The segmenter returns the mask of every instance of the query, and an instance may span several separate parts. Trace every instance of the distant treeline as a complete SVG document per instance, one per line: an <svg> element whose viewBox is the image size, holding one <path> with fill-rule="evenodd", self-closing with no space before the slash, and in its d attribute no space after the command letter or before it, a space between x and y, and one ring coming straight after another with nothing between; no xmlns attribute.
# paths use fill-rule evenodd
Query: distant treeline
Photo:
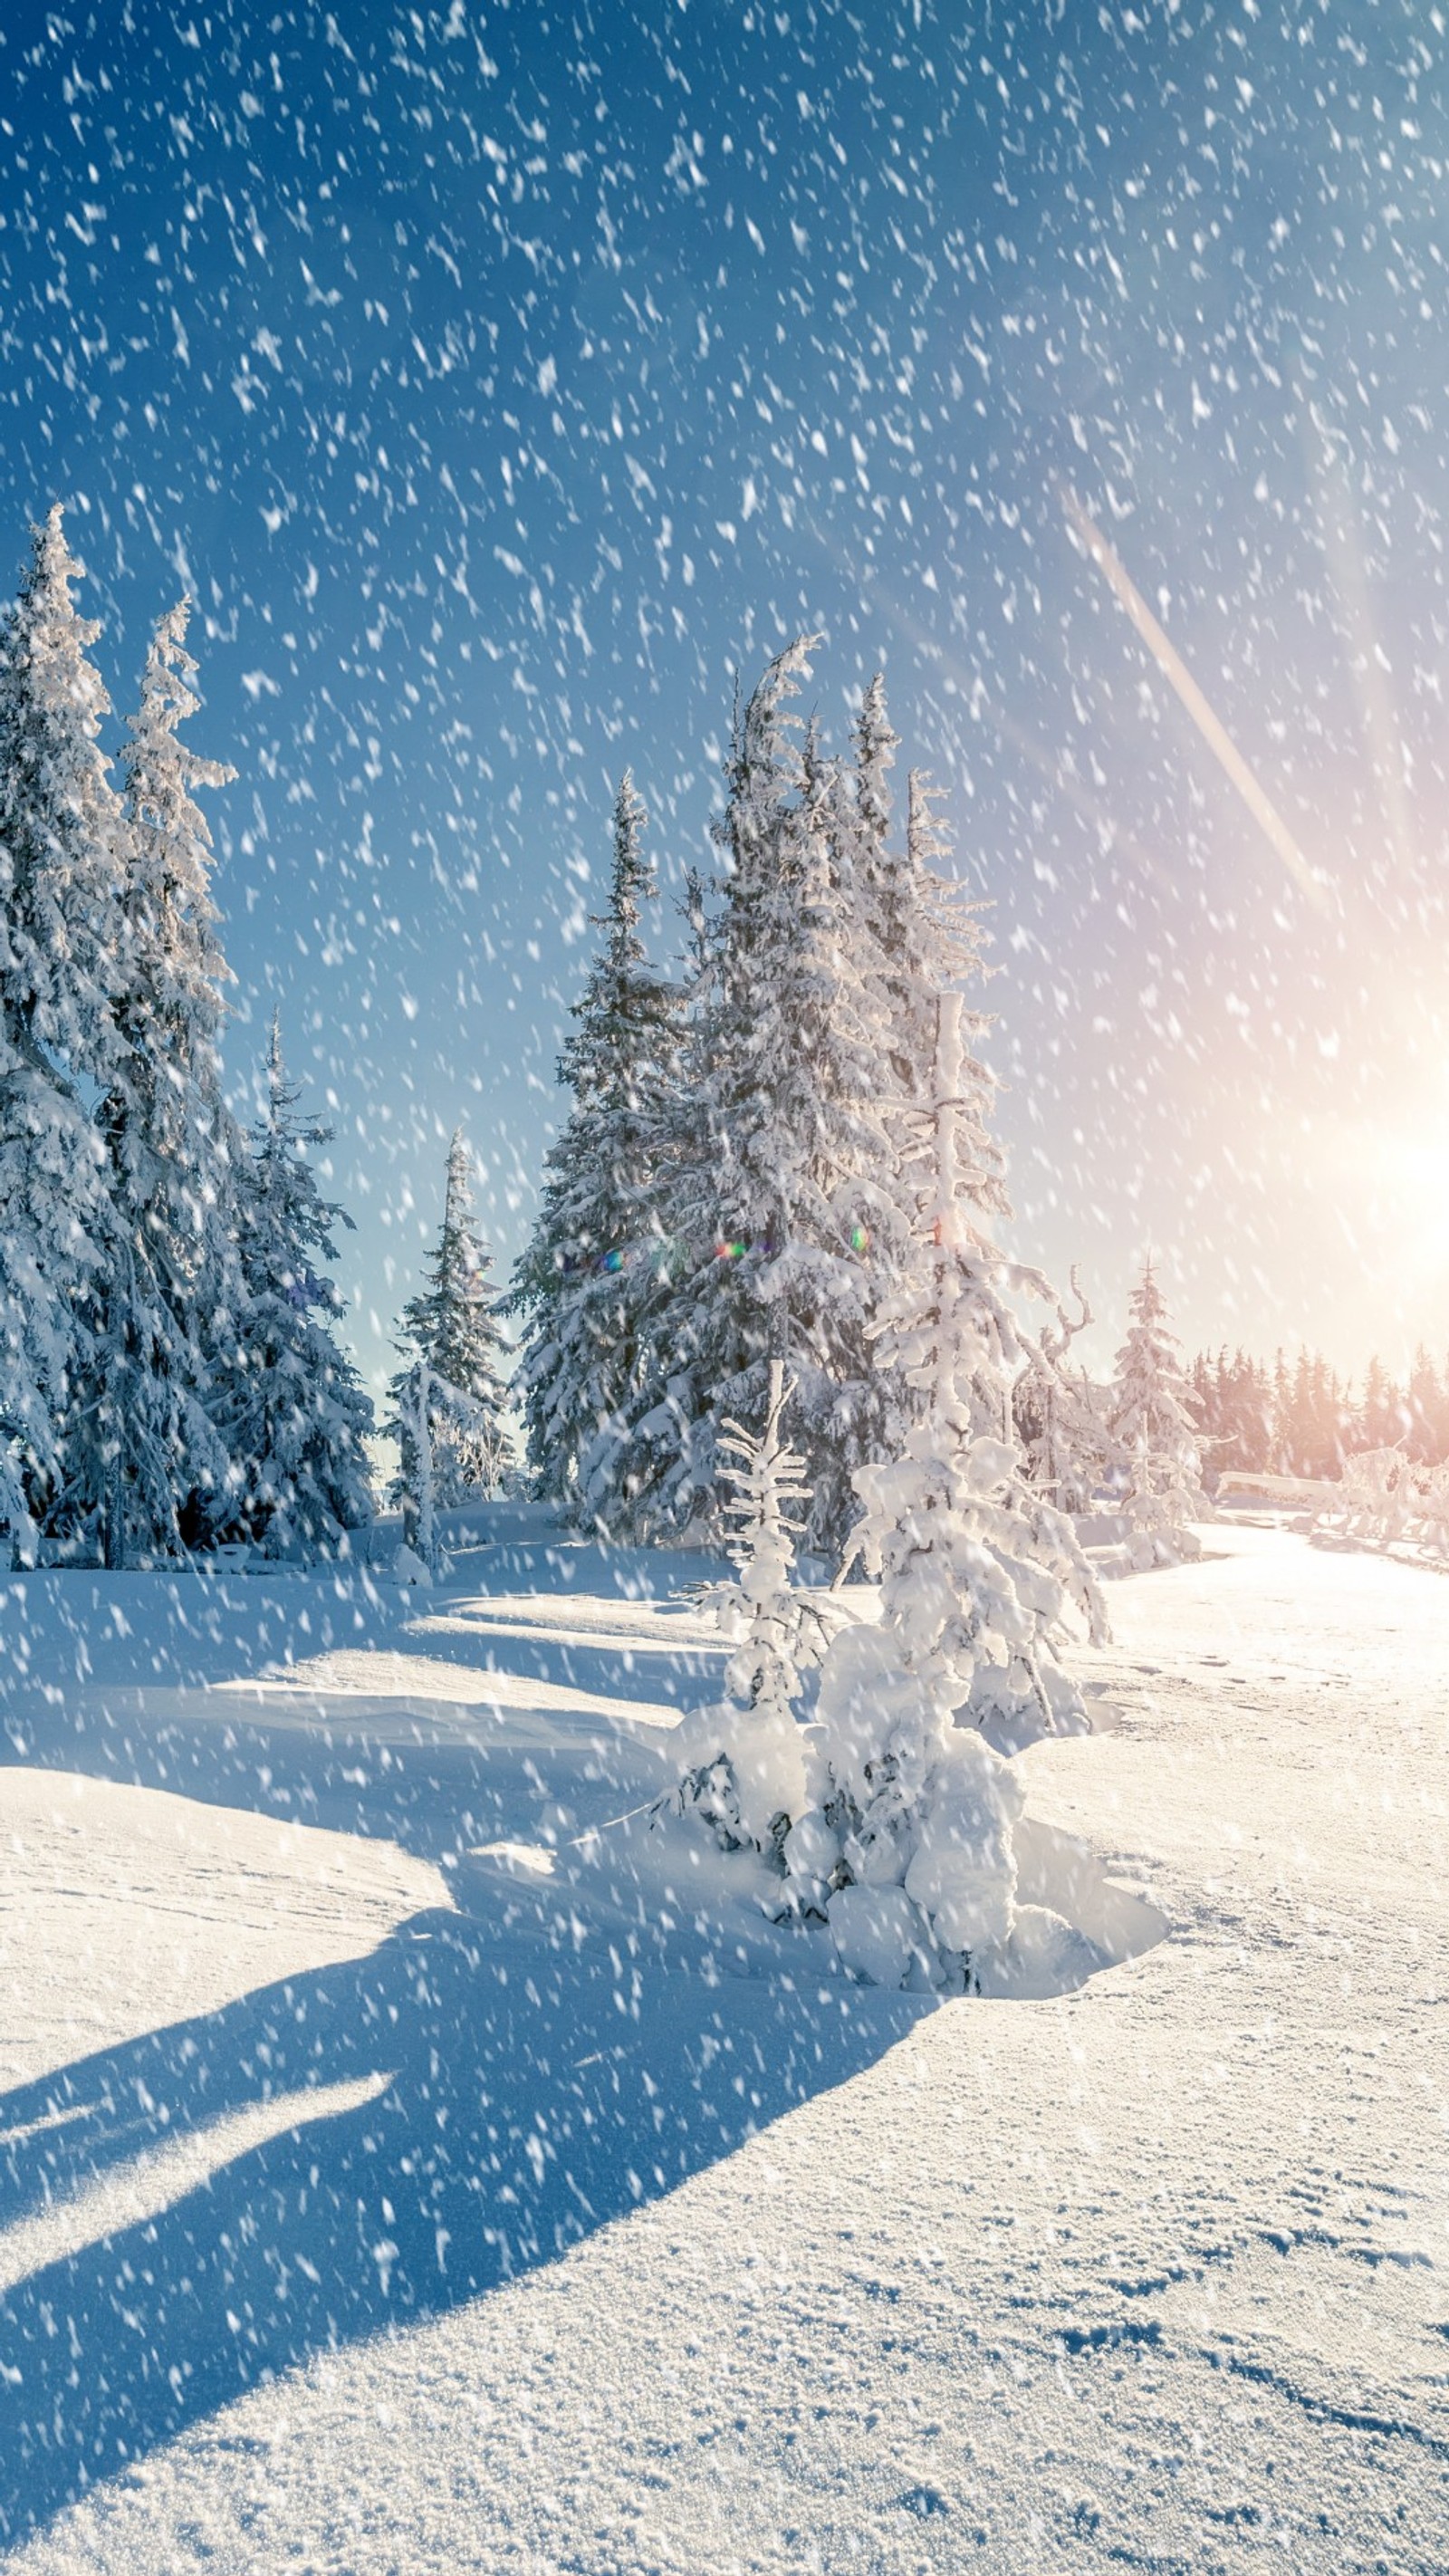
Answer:
<svg viewBox="0 0 1449 2576"><path fill-rule="evenodd" d="M1441 1373L1423 1345L1417 1350L1406 1380L1397 1384L1376 1356L1370 1360L1360 1385L1341 1377L1320 1354L1301 1350L1293 1363L1280 1350L1271 1367L1237 1349L1230 1357L1226 1345L1216 1353L1199 1353L1191 1370L1192 1401L1207 1471L1218 1474L1231 1468L1332 1479L1339 1474L1345 1457L1371 1449L1398 1446L1408 1458L1429 1465L1449 1460L1449 1360Z"/></svg>

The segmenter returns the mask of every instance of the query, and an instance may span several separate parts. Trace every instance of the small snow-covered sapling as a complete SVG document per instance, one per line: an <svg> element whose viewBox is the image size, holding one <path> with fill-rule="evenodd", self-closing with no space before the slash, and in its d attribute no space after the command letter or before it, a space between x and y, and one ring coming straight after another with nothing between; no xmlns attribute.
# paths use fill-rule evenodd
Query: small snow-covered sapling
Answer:
<svg viewBox="0 0 1449 2576"><path fill-rule="evenodd" d="M685 1720L673 1742L682 1769L673 1802L681 1813L699 1815L726 1850L753 1847L779 1872L784 1837L806 1802L804 1741L796 1715L802 1667L819 1661L828 1631L826 1615L790 1583L801 1522L794 1511L808 1499L802 1461L781 1435L782 1416L792 1393L779 1358L771 1364L766 1420L759 1437L732 1421L723 1426L721 1474L732 1489L727 1511L734 1526L730 1546L738 1571L734 1582L713 1587L704 1598L734 1650L726 1667L726 1697Z"/></svg>

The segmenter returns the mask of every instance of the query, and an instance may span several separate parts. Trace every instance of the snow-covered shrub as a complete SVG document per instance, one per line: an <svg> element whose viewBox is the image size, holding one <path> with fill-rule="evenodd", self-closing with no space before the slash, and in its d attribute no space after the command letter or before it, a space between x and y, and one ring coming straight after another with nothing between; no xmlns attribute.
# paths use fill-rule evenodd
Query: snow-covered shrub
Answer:
<svg viewBox="0 0 1449 2576"><path fill-rule="evenodd" d="M1396 1446L1356 1453L1345 1459L1338 1494L1317 1514L1317 1524L1372 1545L1404 1543L1449 1555L1449 1462L1433 1467L1413 1460Z"/></svg>
<svg viewBox="0 0 1449 2576"><path fill-rule="evenodd" d="M1347 1534L1383 1543L1404 1537L1412 1514L1414 1478L1412 1464L1398 1447L1380 1447L1345 1459L1341 1484L1341 1508Z"/></svg>
<svg viewBox="0 0 1449 2576"><path fill-rule="evenodd" d="M900 1637L889 1628L860 1625L839 1632L826 1653L810 1742L811 1804L784 1840L790 1893L801 1910L825 1915L845 1963L874 1982L961 1984L971 1955L1003 1945L1011 1930L1015 1881L1011 1828L1021 1808L1021 1792L1009 1765L973 1727L958 1727L940 1674L911 1667ZM884 1947L896 1967L887 1975L869 1960Z"/></svg>
<svg viewBox="0 0 1449 2576"><path fill-rule="evenodd" d="M1420 1543L1442 1554L1449 1555L1449 1461L1421 1472L1418 1519Z"/></svg>
<svg viewBox="0 0 1449 2576"><path fill-rule="evenodd" d="M401 1586L431 1589L434 1579L433 1572L421 1556L405 1542L396 1551L390 1566L386 1570L387 1579Z"/></svg>

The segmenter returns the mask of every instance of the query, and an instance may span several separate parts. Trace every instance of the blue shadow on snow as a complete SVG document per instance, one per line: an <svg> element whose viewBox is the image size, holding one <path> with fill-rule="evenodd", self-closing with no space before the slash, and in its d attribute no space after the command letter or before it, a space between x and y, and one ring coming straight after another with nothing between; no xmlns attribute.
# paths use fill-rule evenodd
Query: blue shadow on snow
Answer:
<svg viewBox="0 0 1449 2576"><path fill-rule="evenodd" d="M798 1980L722 1977L704 1925L588 1935L544 1889L474 1917L442 1910L415 1915L367 1957L260 1988L231 2006L93 2055L0 2099L0 2227L69 2198L139 2156L264 2102L286 2102L295 2120L150 2217L49 2264L0 2297L0 2535L15 2541L85 2493L265 2379L315 2355L441 2314L546 2261L717 2161L787 2110L873 2064L934 2002L816 1979L805 1940ZM307 2096L364 2078L379 2088L359 2106L308 2116Z"/></svg>

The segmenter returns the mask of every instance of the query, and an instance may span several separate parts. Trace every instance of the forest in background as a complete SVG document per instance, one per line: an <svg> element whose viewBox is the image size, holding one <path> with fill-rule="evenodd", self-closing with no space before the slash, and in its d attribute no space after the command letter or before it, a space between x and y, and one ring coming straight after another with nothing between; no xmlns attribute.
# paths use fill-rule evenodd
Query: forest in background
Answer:
<svg viewBox="0 0 1449 2576"><path fill-rule="evenodd" d="M1151 1264L1131 1294L1132 1322L1110 1383L1095 1383L1073 1354L1090 1312L995 1240L1010 1212L976 992L986 973L979 910L952 875L930 783L915 770L895 796L896 737L879 676L866 689L843 754L793 710L815 639L797 638L736 704L712 869L688 876L684 958L658 965L645 933L659 894L644 809L627 772L616 791L609 895L558 1072L571 1105L544 1168L533 1232L502 1297L475 1217L467 1144L454 1136L439 1243L401 1314L388 1420L410 1539L432 1530L435 1509L527 1485L578 1526L623 1541L718 1540L728 1523L728 1442L762 1432L779 1369L812 1552L837 1566L850 1557L864 1479L911 1451L950 1309L976 1432L1006 1443L1023 1489L1069 1511L1109 1490L1140 1532L1176 1545L1203 1488L1232 1467L1331 1477L1353 1453L1387 1447L1430 1467L1449 1453L1449 1386L1422 1351L1402 1388L1373 1360L1356 1399L1320 1358L1180 1357ZM345 1308L330 1275L346 1214L320 1197L306 1158L328 1132L301 1114L274 1026L262 1119L246 1130L226 1105L218 1054L230 980L211 892L211 840L195 795L234 774L180 739L198 704L184 601L159 620L114 780L99 734L110 711L58 504L42 525L0 640L0 1500L12 1561L144 1562L241 1541L278 1557L336 1552L373 1517L372 1406L337 1333Z"/></svg>

